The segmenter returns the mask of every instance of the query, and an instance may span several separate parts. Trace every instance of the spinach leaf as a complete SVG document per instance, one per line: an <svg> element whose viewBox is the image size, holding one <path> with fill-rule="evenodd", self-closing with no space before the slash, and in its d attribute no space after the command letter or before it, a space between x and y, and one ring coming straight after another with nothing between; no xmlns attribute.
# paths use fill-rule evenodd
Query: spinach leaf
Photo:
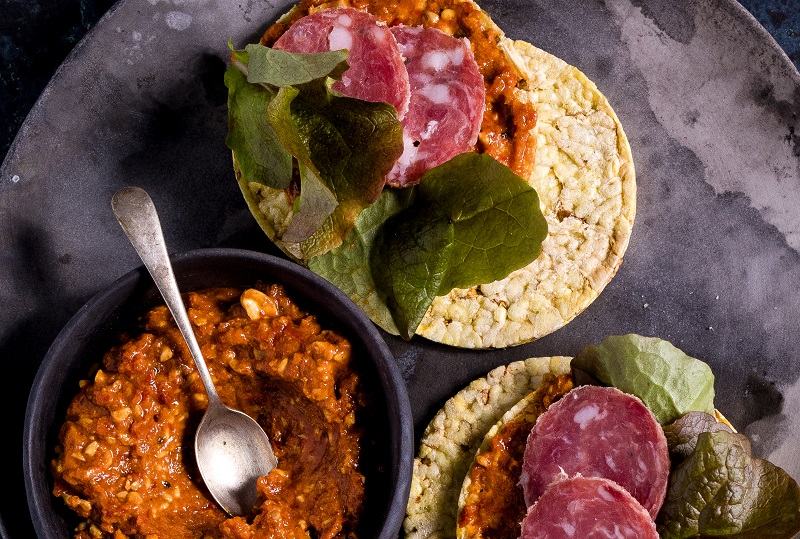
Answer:
<svg viewBox="0 0 800 539"><path fill-rule="evenodd" d="M358 222L352 234L341 247L309 261L309 267L344 290L384 329L410 339L434 298L447 293L454 287L467 287L500 279L533 261L539 254L548 229L535 190L506 167L489 156L469 152L458 156L426 173L417 187L409 190L412 194L402 196L372 213L372 208L361 213L370 219ZM357 270L367 267L368 273Z"/></svg>
<svg viewBox="0 0 800 539"><path fill-rule="evenodd" d="M232 67L226 71L224 80L229 92L228 101L229 121L226 145L235 152L238 165L242 174L250 181L260 183L276 189L284 189L289 186L292 172L292 156L281 144L276 133L266 118L268 105L275 96L276 92L262 86L248 83L244 74L238 68Z"/></svg>
<svg viewBox="0 0 800 539"><path fill-rule="evenodd" d="M456 156L448 162L425 173L419 185L420 199L438 207L436 213L447 217L453 224L453 249L446 274L437 295L444 295L454 288L464 288L497 280L535 260L541 251L541 244L547 234L547 224L540 210L538 195L532 187L508 168L488 155L470 152ZM405 241L403 236L396 236L400 255L417 250L413 242Z"/></svg>
<svg viewBox="0 0 800 539"><path fill-rule="evenodd" d="M654 414L661 425L672 422L689 411L698 411L714 414L714 377L709 366L703 362L687 355L666 340L630 334L606 337L599 345L589 344L572 361L572 366L586 372L603 383L639 397Z"/></svg>
<svg viewBox="0 0 800 539"><path fill-rule="evenodd" d="M790 538L800 531L800 487L786 472L765 460L752 456L749 442L745 436L724 431L699 433L696 447L692 455L674 470L671 476L666 499L657 518L657 526L661 539L728 537L732 539Z"/></svg>
<svg viewBox="0 0 800 539"><path fill-rule="evenodd" d="M372 273L379 292L386 302L395 323L404 338L410 339L447 277L454 244L454 223L427 203L415 205L388 220L385 224L373 251L372 264Z"/></svg>
<svg viewBox="0 0 800 539"><path fill-rule="evenodd" d="M285 243L294 244L301 258L308 259L339 245L350 232L359 213L378 198L383 188L386 175L402 152L402 128L394 108L388 104L367 102L342 96L330 90L331 83L347 68L345 50L326 53L298 54L270 50L260 45L248 45L245 51L233 51L233 65L228 72L237 70L242 73L236 80L238 89L244 77L248 86L245 91L262 96L257 111L254 106L243 110L236 101L229 101L229 118L247 117L246 138L234 130L238 124L230 123L229 145L235 152L240 169L243 159L238 152L245 150L244 162L255 161L265 169L277 156L281 156L280 182L271 177L269 182L260 179L267 171L242 168L242 175L249 181L261 181L274 188L285 189L290 182L292 158L297 162L300 181L300 194L295 206L295 213L282 239ZM289 175L284 171L287 158L289 163ZM238 142L243 137L249 144Z"/></svg>
<svg viewBox="0 0 800 539"><path fill-rule="evenodd" d="M690 456L695 450L698 436L704 432L714 432L722 430L729 432L734 432L724 423L720 422L713 416L704 412L689 412L677 420L663 427L670 453L674 460L680 461Z"/></svg>

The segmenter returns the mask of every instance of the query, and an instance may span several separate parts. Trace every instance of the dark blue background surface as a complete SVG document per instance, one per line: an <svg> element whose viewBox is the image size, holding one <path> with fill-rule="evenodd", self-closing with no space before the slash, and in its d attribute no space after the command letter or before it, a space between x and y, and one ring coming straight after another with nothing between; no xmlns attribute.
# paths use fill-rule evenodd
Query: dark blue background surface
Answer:
<svg viewBox="0 0 800 539"><path fill-rule="evenodd" d="M115 0L0 0L0 85L0 161L4 158L22 122L55 71L73 47L113 4ZM741 4L755 16L781 46L796 66L800 66L800 0L740 0Z"/></svg>

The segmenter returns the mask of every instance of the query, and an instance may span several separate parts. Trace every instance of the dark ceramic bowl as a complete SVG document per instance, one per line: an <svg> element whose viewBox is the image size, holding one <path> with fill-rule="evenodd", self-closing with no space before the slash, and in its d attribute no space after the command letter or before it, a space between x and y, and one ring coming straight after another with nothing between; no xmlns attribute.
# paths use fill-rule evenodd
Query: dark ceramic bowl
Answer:
<svg viewBox="0 0 800 539"><path fill-rule="evenodd" d="M248 287L259 281L283 284L292 298L320 319L323 326L341 331L352 342L355 357L363 358L361 372L374 390L380 410L370 437L379 444L378 450L364 457L368 460L366 468L376 471L373 476L367 470L367 499L360 536L366 538L392 539L397 537L408 498L413 458L413 427L407 392L395 361L382 337L373 324L351 300L328 282L297 264L265 254L233 249L204 249L172 257L179 286L183 292L218 286ZM39 539L69 539L78 519L51 491L53 486L49 466L68 404L78 391L78 381L86 377L92 365L98 363L119 332L136 328L136 319L162 300L143 266L122 277L83 306L58 335L41 364L29 395L24 428L23 462L29 509Z"/></svg>

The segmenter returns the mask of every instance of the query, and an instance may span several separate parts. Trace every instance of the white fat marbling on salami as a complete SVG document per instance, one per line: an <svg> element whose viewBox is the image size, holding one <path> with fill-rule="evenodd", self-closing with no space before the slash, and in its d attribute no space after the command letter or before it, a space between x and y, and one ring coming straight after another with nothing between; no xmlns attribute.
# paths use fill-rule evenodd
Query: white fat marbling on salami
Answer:
<svg viewBox="0 0 800 539"><path fill-rule="evenodd" d="M387 27L370 14L352 8L339 7L321 10L297 20L274 44L274 48L297 53L322 52L345 49L349 51L348 62L350 67L343 75L341 80L334 84L333 89L347 96L373 102L385 102L395 107L401 121L408 110L410 95L409 79L397 42Z"/></svg>
<svg viewBox="0 0 800 539"><path fill-rule="evenodd" d="M476 143L482 119L485 100L485 87L467 39L457 39L433 28L397 26L390 28L405 59L411 87L411 98L408 113L402 122L404 135L404 151L387 178L387 184L402 187L416 184L424 172L472 148Z"/></svg>
<svg viewBox="0 0 800 539"><path fill-rule="evenodd" d="M617 484L607 479L577 476L551 484L534 505L530 507L522 524L521 539L657 539L658 535L653 521L649 514L635 498Z"/></svg>
<svg viewBox="0 0 800 539"><path fill-rule="evenodd" d="M551 483L559 479L565 473L569 476L580 474L586 477L600 477L612 480L630 492L654 518L662 504L666 493L670 465L667 444L663 431L650 410L637 398L610 387L582 386L571 391L539 417L527 440L521 480L527 506L532 505Z"/></svg>

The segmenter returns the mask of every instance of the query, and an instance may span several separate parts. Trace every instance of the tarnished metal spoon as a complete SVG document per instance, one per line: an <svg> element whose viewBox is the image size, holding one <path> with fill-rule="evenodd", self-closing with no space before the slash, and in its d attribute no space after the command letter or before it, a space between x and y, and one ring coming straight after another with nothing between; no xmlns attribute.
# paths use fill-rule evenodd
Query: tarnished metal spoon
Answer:
<svg viewBox="0 0 800 539"><path fill-rule="evenodd" d="M195 452L197 464L208 490L220 506L231 515L245 515L252 510L256 502L256 479L265 475L278 464L266 433L256 421L246 414L225 406L220 400L193 331L174 276L156 209L149 195L139 187L127 187L118 191L112 198L112 209L131 243L151 275L187 344L206 390L208 398L208 407L198 427L195 438Z"/></svg>

